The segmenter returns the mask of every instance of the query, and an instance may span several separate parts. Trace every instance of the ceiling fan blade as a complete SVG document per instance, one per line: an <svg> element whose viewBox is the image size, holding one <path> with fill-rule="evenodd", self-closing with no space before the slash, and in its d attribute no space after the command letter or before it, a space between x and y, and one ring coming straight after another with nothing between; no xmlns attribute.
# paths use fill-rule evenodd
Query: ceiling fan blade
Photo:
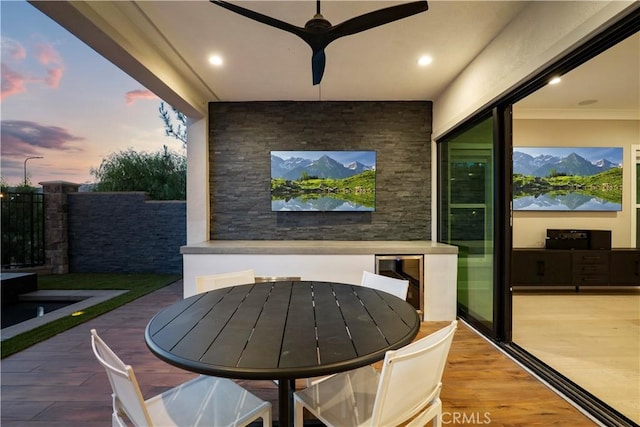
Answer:
<svg viewBox="0 0 640 427"><path fill-rule="evenodd" d="M377 10L348 20L336 25L330 30L331 36L331 41L341 37L357 33L408 17L428 10L428 2L426 1L416 1Z"/></svg>
<svg viewBox="0 0 640 427"><path fill-rule="evenodd" d="M304 39L305 32L304 28L299 27L277 19L233 4L226 1L216 0L210 0L210 2L243 16L256 21L294 34Z"/></svg>
<svg viewBox="0 0 640 427"><path fill-rule="evenodd" d="M313 85L318 85L321 81L324 73L326 61L326 56L324 50L320 50L318 51L314 51L312 58L312 69Z"/></svg>
<svg viewBox="0 0 640 427"><path fill-rule="evenodd" d="M388 7L353 18L333 26L320 15L320 0L317 1L317 15L302 28L251 10L220 0L208 0L212 3L250 19L296 35L306 42L312 49L313 53L312 60L313 85L318 85L322 79L326 63L326 56L324 50L329 43L341 37L357 33L420 13L428 10L428 2L424 0Z"/></svg>

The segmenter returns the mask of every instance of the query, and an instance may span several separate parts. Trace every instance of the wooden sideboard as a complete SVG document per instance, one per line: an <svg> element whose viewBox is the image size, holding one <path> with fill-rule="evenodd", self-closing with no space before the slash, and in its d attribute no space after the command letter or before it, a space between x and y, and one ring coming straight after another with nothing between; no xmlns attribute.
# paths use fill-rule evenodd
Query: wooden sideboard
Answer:
<svg viewBox="0 0 640 427"><path fill-rule="evenodd" d="M511 272L513 285L540 286L575 286L577 291L582 286L640 286L640 250L634 249L588 250L539 249L517 248L513 250Z"/></svg>

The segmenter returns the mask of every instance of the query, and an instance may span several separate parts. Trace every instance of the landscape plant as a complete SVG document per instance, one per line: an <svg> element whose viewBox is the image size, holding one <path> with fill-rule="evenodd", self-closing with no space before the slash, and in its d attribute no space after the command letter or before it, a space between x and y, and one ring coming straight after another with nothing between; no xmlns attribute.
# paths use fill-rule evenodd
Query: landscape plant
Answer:
<svg viewBox="0 0 640 427"><path fill-rule="evenodd" d="M130 149L110 154L103 160L98 168L91 168L90 172L95 178L97 182L92 191L104 192L115 191L146 191L152 200L186 200L186 171L187 165L186 156L170 151L165 145L161 151L151 153L145 152L140 152Z"/></svg>

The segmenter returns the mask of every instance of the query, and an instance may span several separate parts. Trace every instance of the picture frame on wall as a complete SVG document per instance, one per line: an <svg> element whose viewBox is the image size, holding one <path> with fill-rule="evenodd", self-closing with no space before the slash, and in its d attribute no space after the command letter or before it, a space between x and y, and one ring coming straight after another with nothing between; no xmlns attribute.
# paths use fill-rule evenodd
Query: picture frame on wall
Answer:
<svg viewBox="0 0 640 427"><path fill-rule="evenodd" d="M513 211L622 211L623 147L557 147L513 147Z"/></svg>
<svg viewBox="0 0 640 427"><path fill-rule="evenodd" d="M271 172L271 211L333 211L370 212L375 211L376 171L376 152L368 150L358 151L274 151L270 152Z"/></svg>

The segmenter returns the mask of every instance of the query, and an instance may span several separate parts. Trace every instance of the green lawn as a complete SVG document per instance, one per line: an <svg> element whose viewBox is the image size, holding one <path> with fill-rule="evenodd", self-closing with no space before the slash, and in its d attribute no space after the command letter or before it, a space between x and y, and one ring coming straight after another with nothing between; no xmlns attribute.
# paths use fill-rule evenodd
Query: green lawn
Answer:
<svg viewBox="0 0 640 427"><path fill-rule="evenodd" d="M83 315L75 317L69 316L49 323L6 340L1 343L1 358L8 356L55 335L107 312L147 294L170 284L180 279L181 275L151 274L94 274L73 273L61 275L38 275L38 289L43 290L128 290L128 292L86 309Z"/></svg>

